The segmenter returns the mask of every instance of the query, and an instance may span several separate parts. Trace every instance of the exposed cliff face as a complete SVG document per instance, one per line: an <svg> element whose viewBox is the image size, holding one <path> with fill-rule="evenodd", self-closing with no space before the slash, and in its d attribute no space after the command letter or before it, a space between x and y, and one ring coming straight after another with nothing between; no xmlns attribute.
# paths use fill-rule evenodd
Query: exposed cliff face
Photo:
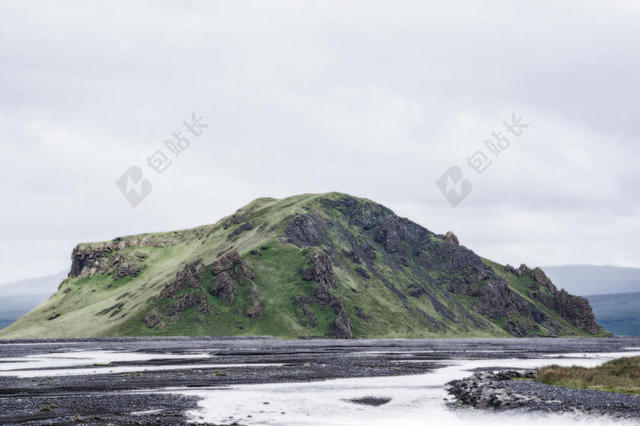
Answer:
<svg viewBox="0 0 640 426"><path fill-rule="evenodd" d="M556 287L540 268L529 269L524 263L516 271L511 267L507 266L508 270L520 277L530 277L537 284L529 290L528 296L532 298L540 301L547 307L557 312L565 319L580 329L591 334L596 334L602 332L602 328L596 323L594 315L587 299L582 297L570 295L564 290L558 290Z"/></svg>
<svg viewBox="0 0 640 426"><path fill-rule="evenodd" d="M72 267L68 279L61 284L60 291L24 321L13 326L3 335L26 336L40 332L39 319L46 324L51 336L178 334L219 335L272 335L286 337L332 337L336 338L426 336L546 336L603 334L586 300L557 289L540 269L503 267L480 257L462 245L454 233L436 234L378 204L342 194L304 195L281 200L259 199L215 224L184 231L119 238L109 242L79 245L72 253Z"/></svg>
<svg viewBox="0 0 640 426"><path fill-rule="evenodd" d="M301 269L302 278L307 281L314 281L317 287L313 293L313 299L309 299L302 301L298 300L297 303L303 307L303 312L308 313L309 305L315 303L326 305L332 308L337 315L334 325L334 337L342 339L349 339L353 337L352 326L350 318L345 308L343 300L336 296L338 287L330 258L323 250L308 250L307 257L311 266Z"/></svg>

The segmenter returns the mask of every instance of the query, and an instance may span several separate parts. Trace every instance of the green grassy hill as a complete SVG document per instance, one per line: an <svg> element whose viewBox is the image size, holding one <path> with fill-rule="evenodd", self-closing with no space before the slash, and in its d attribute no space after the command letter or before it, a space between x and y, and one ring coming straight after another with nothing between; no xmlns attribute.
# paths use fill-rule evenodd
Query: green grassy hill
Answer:
<svg viewBox="0 0 640 426"><path fill-rule="evenodd" d="M512 268L483 259L459 244L454 234L438 235L371 201L337 193L300 195L279 200L267 198L258 199L217 223L188 230L121 237L105 242L79 244L73 251L71 272L54 296L1 332L1 338L103 336L182 335L269 335L281 337L331 337L346 338L387 337L604 335L605 331L596 324L587 300L557 290L540 269Z"/></svg>

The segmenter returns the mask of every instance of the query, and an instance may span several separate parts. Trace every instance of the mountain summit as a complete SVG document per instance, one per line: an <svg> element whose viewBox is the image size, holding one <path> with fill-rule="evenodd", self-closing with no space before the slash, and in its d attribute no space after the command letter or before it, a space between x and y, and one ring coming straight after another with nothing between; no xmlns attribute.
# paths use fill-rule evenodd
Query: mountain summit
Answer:
<svg viewBox="0 0 640 426"><path fill-rule="evenodd" d="M121 237L105 242L80 244L73 250L71 271L54 296L0 333L2 338L173 335L270 335L280 337L324 337L347 338L392 337L539 336L566 336L605 335L605 331L597 324L587 300L557 289L540 268L503 266L483 258L461 245L454 233L436 234L372 201L338 193L300 195L282 199L260 198L214 224L188 230Z"/></svg>

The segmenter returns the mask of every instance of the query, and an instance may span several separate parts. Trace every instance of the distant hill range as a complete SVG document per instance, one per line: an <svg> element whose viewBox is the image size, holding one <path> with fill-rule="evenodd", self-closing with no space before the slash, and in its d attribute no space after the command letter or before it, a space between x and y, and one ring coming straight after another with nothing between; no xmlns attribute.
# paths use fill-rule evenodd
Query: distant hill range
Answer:
<svg viewBox="0 0 640 426"><path fill-rule="evenodd" d="M570 293L583 296L603 294L626 293L633 293L640 292L640 268L588 265L565 265L561 266L547 266L542 268L549 277L557 286L565 289Z"/></svg>
<svg viewBox="0 0 640 426"><path fill-rule="evenodd" d="M626 336L640 336L640 292L636 293L624 293L604 295L593 295L588 297L599 325L600 324L615 335Z"/></svg>
<svg viewBox="0 0 640 426"><path fill-rule="evenodd" d="M0 338L169 335L270 335L280 337L323 337L346 338L393 337L570 336L606 335L605 331L597 324L587 300L557 289L540 268L503 266L482 257L460 244L454 233L437 234L372 201L338 193L305 194L284 199L260 198L214 224L187 230L119 237L109 241L79 244L73 251L71 271L54 296L0 332Z"/></svg>
<svg viewBox="0 0 640 426"><path fill-rule="evenodd" d="M567 265L565 266L542 267L548 276L559 286L572 293L587 297L592 307L598 323L616 335L627 335L640 336L640 268L628 268L608 266L582 265Z"/></svg>
<svg viewBox="0 0 640 426"><path fill-rule="evenodd" d="M62 271L61 273L43 277L27 279L4 284L0 284L0 329L5 327L40 304L45 301L52 295L56 293L60 284L67 276L67 272Z"/></svg>

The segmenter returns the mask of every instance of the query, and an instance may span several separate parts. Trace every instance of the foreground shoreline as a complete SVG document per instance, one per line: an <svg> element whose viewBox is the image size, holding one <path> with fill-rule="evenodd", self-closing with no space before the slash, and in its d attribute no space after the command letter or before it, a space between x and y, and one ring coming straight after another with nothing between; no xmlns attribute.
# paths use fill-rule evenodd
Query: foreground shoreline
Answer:
<svg viewBox="0 0 640 426"><path fill-rule="evenodd" d="M517 360L537 359L554 354L621 352L640 347L640 338L476 339L378 339L356 340L277 340L263 337L249 338L175 338L47 339L0 343L0 382L0 424L15 424L81 423L88 424L183 424L191 421L188 413L200 408L199 390L224 389L230 386L324 381L330 379L387 377L431 374L456 363L467 360L485 360L496 367L500 367L500 360ZM57 362L74 354L93 354L98 361L88 358L87 365L80 363L53 370L48 357L58 355ZM123 355L122 359L105 363L98 357L113 353ZM21 364L41 358L46 361L27 368ZM157 359L129 360L127 356L155 356ZM190 395L181 394L180 389L191 389Z"/></svg>

